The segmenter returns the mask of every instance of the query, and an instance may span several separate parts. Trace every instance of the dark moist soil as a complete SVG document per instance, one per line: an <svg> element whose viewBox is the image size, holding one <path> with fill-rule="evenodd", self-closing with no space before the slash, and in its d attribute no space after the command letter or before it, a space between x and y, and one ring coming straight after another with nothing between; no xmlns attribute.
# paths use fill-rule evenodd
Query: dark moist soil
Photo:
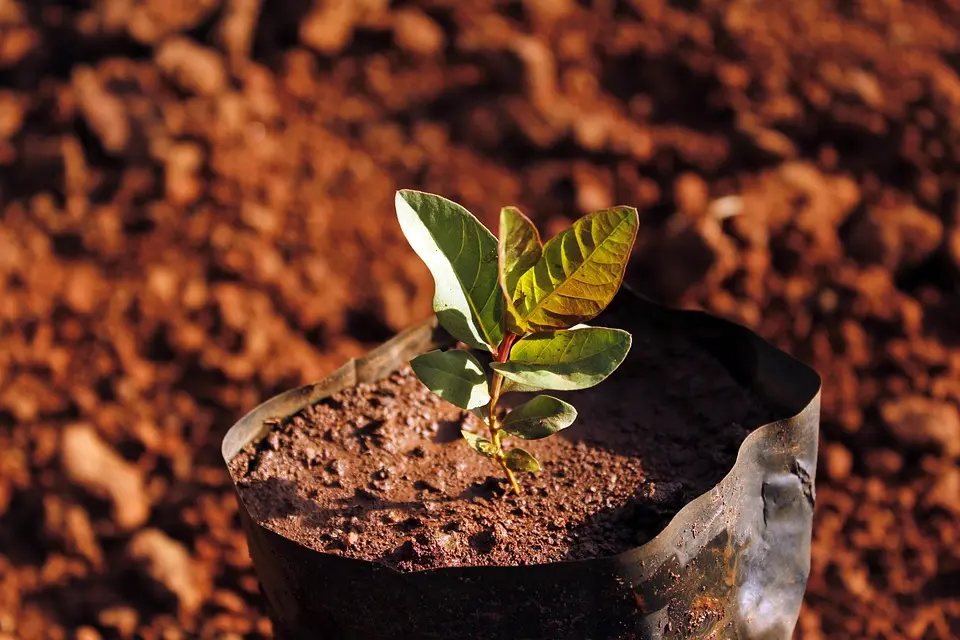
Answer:
<svg viewBox="0 0 960 640"><path fill-rule="evenodd" d="M243 499L256 519L272 529L311 548L381 562L405 571L464 565L522 565L608 556L642 544L658 534L681 507L716 484L732 467L740 444L752 429L776 419L762 400L737 384L719 363L679 335L648 334L636 337L630 356L613 377L594 389L558 395L575 404L581 417L559 436L522 444L542 462L543 472L520 475L523 496L507 495L507 481L490 461L472 452L458 434L461 428L482 432L482 424L474 415L440 400L425 388L407 365L381 381L346 390L280 423L260 444L250 446L232 461ZM525 394L511 398L514 404L530 397Z"/></svg>

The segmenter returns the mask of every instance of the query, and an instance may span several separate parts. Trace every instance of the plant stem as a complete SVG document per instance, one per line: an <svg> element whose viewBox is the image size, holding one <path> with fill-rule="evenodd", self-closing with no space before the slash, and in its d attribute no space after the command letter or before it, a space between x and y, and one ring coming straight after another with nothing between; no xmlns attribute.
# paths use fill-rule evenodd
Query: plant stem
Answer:
<svg viewBox="0 0 960 640"><path fill-rule="evenodd" d="M498 429L494 434L494 445L497 449L498 453L498 461L502 469L505 473L511 485L511 488L515 494L519 496L523 492L512 470L507 466L503 452L500 443L500 436L502 432Z"/></svg>
<svg viewBox="0 0 960 640"><path fill-rule="evenodd" d="M488 426L494 447L497 452L497 460L505 473L515 494L520 495L522 490L512 471L506 464L501 444L502 433L496 411L502 390L503 382L503 376L498 372L494 371L492 381L491 399L488 408ZM511 347L517 336L508 332L497 350L496 361L502 363L507 361Z"/></svg>

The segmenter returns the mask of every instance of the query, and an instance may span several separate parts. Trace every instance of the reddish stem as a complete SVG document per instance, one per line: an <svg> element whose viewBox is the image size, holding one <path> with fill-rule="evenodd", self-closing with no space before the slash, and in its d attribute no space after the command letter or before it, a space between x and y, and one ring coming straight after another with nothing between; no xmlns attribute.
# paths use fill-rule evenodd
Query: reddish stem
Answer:
<svg viewBox="0 0 960 640"><path fill-rule="evenodd" d="M513 491L518 495L522 492L513 472L507 467L500 442L501 436L499 422L496 413L504 379L500 373L494 371L491 398L488 408L488 425L493 443L497 452L497 460L507 476ZM502 363L507 361L512 346L517 337L516 335L508 332L501 343L496 356L496 361Z"/></svg>
<svg viewBox="0 0 960 640"><path fill-rule="evenodd" d="M497 362L502 363L506 362L509 358L509 354L513 344L518 336L515 334L507 332L501 344L498 349Z"/></svg>

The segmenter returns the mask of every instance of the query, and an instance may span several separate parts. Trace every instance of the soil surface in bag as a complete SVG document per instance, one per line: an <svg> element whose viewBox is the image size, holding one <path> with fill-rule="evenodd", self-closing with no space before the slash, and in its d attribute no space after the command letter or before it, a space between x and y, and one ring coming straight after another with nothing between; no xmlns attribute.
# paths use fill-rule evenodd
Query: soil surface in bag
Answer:
<svg viewBox="0 0 960 640"><path fill-rule="evenodd" d="M406 366L378 382L347 389L276 425L266 438L234 458L233 467L243 499L254 518L274 530L311 548L376 561L404 570L465 565L516 565L607 556L638 546L655 536L687 502L713 487L732 467L742 440L754 428L777 419L764 401L737 384L719 363L678 334L646 329L640 322L629 357L611 378L588 390L567 393L547 392L570 401L579 411L578 421L558 435L535 441L506 438L507 446L521 445L541 460L542 472L518 474L524 495L506 495L507 482L497 465L472 451L460 435L460 428L486 434L479 418L435 397ZM506 400L515 406L534 394L511 394Z"/></svg>

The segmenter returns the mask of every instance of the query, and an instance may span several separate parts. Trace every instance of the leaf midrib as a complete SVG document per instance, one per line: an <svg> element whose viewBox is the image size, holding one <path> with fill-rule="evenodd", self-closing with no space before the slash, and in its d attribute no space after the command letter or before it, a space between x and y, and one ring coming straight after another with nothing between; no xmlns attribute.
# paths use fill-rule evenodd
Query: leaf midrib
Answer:
<svg viewBox="0 0 960 640"><path fill-rule="evenodd" d="M529 372L529 370L511 369L505 367L505 365L514 365L517 367L528 367L550 372L552 368L559 371L561 367L573 367L576 373L578 363L600 356L607 352L615 349L619 345L614 344L610 344L590 354L585 357L582 355L584 346L581 348L581 352L576 359L568 362L559 362L554 364L534 362L519 362L511 360L501 364L497 363L495 369L513 373Z"/></svg>

